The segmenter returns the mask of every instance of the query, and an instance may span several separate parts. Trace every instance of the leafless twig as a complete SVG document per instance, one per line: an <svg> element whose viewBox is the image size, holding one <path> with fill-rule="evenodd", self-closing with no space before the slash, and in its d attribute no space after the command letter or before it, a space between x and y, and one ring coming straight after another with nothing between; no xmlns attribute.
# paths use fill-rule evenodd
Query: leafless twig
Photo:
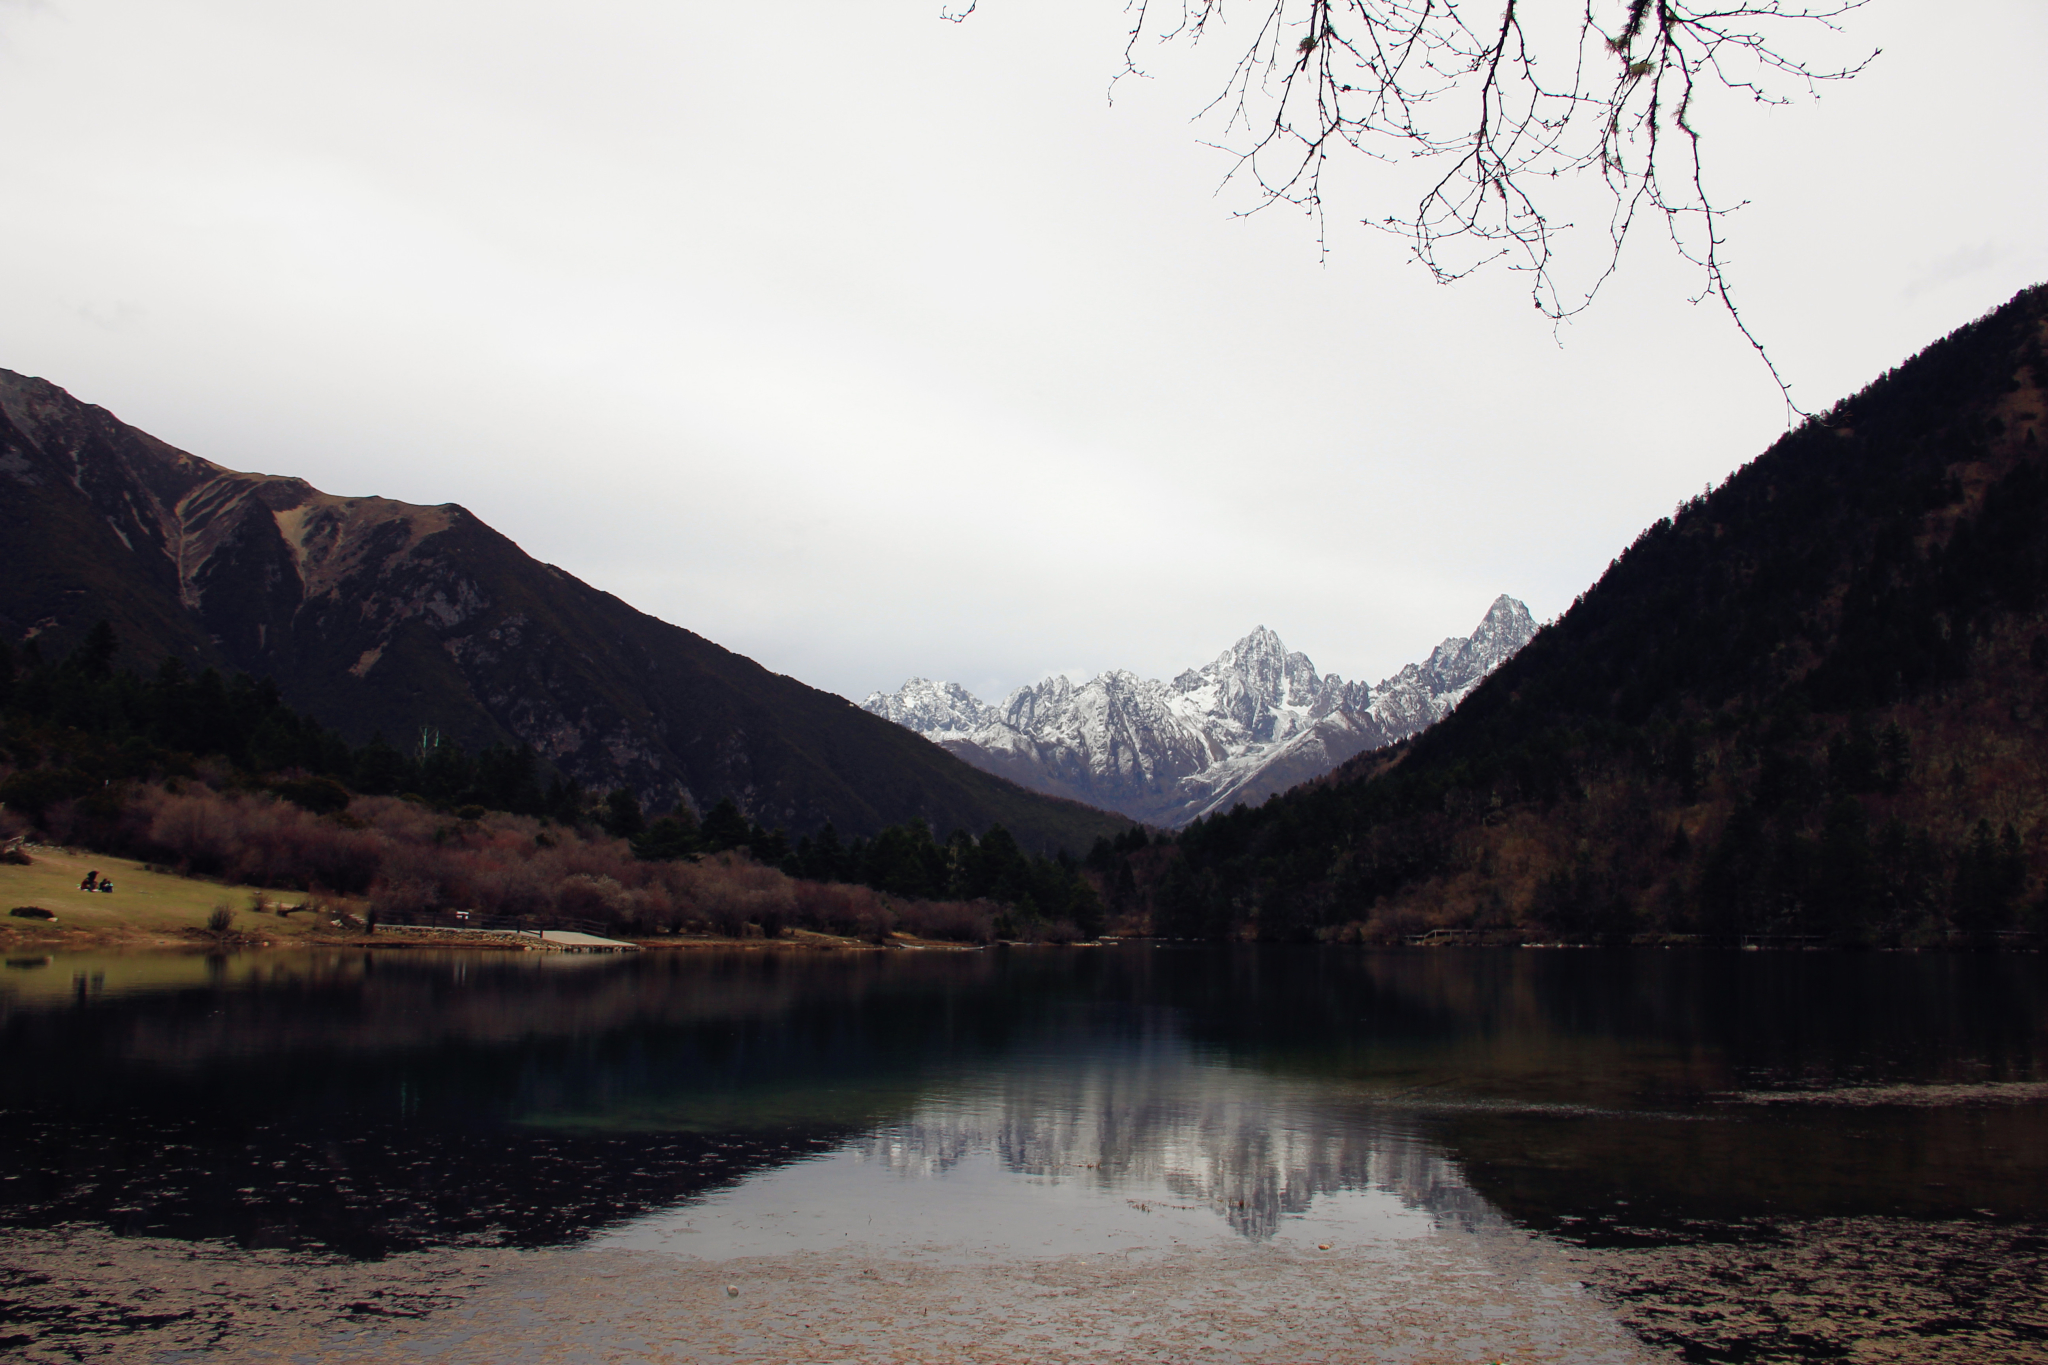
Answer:
<svg viewBox="0 0 2048 1365"><path fill-rule="evenodd" d="M1778 105L1861 73L1876 53L1843 67L1818 66L1796 54L1801 41L1820 31L1831 33L1866 0L1586 0L1578 14L1512 0L1127 0L1128 35L1120 79L1143 74L1142 53L1228 40L1233 64L1215 99L1200 112L1222 127L1214 141L1234 158L1225 182L1247 182L1255 192L1251 213L1285 203L1311 213L1320 250L1328 247L1323 175L1335 153L1354 152L1387 164L1421 162L1441 169L1410 210L1373 218L1367 225L1399 235L1438 282L1451 283L1497 262L1530 275L1532 302L1558 323L1586 309L1618 268L1622 247L1642 216L1660 215L1675 249L1701 273L1697 300L1716 299L1761 359L1795 415L1790 389L1735 302L1725 266L1726 218L1736 207L1709 192L1697 122L1701 102L1713 94ZM1609 203L1599 264L1583 287L1560 283L1558 249L1575 184L1595 176ZM962 21L979 1L970 0L945 16Z"/></svg>

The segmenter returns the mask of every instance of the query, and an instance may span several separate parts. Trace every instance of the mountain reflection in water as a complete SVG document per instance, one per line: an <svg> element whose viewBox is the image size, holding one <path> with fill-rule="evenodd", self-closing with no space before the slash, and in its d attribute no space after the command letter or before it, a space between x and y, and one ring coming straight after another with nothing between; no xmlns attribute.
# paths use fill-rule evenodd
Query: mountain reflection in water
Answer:
<svg viewBox="0 0 2048 1365"><path fill-rule="evenodd" d="M564 1244L827 1157L896 1179L894 1198L961 1202L982 1185L936 1177L978 1160L1021 1188L1198 1205L1211 1225L1258 1241L1338 1196L1372 1194L1437 1222L1516 1223L1577 1238L1690 1236L1696 1224L1776 1214L2042 1217L2048 1182L2048 1106L2009 1087L2045 1082L2043 960L2034 956L1168 949L1132 945L1113 949L942 954L645 954L623 960L424 952L24 958L0 975L0 1138L14 1158L0 1185L0 1222L339 1249L357 1257L452 1243ZM1937 1084L1965 1097L1942 1107L1755 1106L1739 1098L1760 1091Z"/></svg>
<svg viewBox="0 0 2048 1365"><path fill-rule="evenodd" d="M1156 1047L1142 1052L1097 1054L1078 1061L1046 1056L921 1102L910 1114L851 1144L867 1163L900 1176L938 1178L975 1154L987 1154L1005 1173L1050 1182L1064 1182L1121 1198L1147 1194L1212 1211L1229 1229L1254 1240L1273 1237L1285 1217L1305 1215L1319 1197L1346 1191L1380 1191L1436 1219L1473 1224L1499 1221L1442 1150L1387 1118L1329 1103L1323 1087L1199 1060L1186 1047Z"/></svg>

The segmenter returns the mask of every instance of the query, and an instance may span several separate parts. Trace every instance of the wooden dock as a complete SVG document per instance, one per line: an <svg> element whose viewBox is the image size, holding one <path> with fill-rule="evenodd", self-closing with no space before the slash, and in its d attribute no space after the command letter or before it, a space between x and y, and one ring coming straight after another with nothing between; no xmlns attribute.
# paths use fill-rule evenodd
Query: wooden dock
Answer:
<svg viewBox="0 0 2048 1365"><path fill-rule="evenodd" d="M548 948L560 951L581 952L610 952L639 951L639 945L628 941L618 940L578 931L562 930L542 930L536 936Z"/></svg>
<svg viewBox="0 0 2048 1365"><path fill-rule="evenodd" d="M447 939L453 944L466 940L482 944L509 946L515 944L531 949L567 952L628 952L641 950L638 944L574 930L549 929L545 930L433 925L386 924L376 925L377 933L420 935Z"/></svg>

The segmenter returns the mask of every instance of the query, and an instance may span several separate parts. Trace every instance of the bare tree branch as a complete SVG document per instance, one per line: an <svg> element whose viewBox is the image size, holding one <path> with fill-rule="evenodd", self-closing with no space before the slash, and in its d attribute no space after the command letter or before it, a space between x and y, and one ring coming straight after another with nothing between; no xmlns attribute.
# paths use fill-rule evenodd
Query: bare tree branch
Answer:
<svg viewBox="0 0 2048 1365"><path fill-rule="evenodd" d="M1726 271L1726 218L1738 207L1710 193L1697 118L1702 101L1715 94L1778 105L1861 73L1876 53L1841 68L1816 65L1797 54L1805 39L1840 32L1840 21L1867 0L1584 0L1580 13L1513 0L1125 0L1129 26L1120 79L1144 74L1141 56L1150 50L1226 41L1235 57L1216 96L1199 113L1221 128L1210 141L1233 157L1224 182L1250 186L1253 212L1288 204L1312 215L1319 251L1328 248L1323 176L1335 153L1357 153L1390 166L1417 161L1442 168L1410 210L1373 218L1367 225L1402 237L1438 282L1450 283L1496 263L1529 275L1533 306L1558 323L1586 309L1618 268L1624 243L1646 213L1661 216L1672 245L1701 275L1696 301L1716 300L1768 369L1792 416L1799 413L1786 382L1736 304ZM1590 176L1610 201L1598 265L1578 287L1560 281L1559 240L1573 228L1567 208ZM978 0L945 15L964 20Z"/></svg>

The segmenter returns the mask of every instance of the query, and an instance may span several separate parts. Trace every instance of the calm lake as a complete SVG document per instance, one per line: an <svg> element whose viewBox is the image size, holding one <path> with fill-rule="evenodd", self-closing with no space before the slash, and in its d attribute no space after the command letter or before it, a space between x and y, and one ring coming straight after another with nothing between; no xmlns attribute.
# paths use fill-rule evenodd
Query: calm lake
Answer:
<svg viewBox="0 0 2048 1365"><path fill-rule="evenodd" d="M590 1360L2048 1360L2048 959L2039 955L1662 951L1211 949L1128 944L1098 949L832 953L499 954L415 952L16 957L0 975L0 1349L25 1359Z"/></svg>

